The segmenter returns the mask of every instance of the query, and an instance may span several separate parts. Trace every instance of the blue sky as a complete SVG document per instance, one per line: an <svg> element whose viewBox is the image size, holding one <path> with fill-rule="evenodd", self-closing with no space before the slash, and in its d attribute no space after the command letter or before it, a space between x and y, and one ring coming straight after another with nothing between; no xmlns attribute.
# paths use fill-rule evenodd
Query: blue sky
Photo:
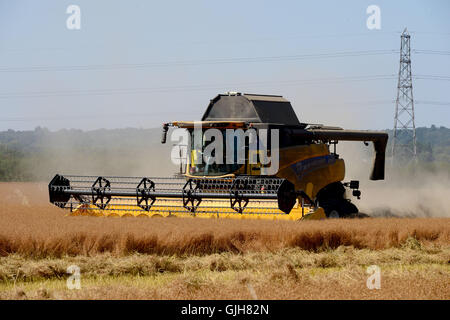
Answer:
<svg viewBox="0 0 450 320"><path fill-rule="evenodd" d="M211 99L218 93L234 91L283 95L291 101L301 121L355 128L379 129L392 128L396 90L399 54L391 52L399 49L401 31L406 27L412 33L412 50L450 51L450 1L175 1L22 1L0 0L0 130L30 130L40 126L55 130L66 128L86 129L135 127L150 128L171 120L198 120ZM416 126L440 125L450 127L450 54L423 54L412 52L413 75L444 76L444 80L414 79L414 94L416 101ZM81 8L81 30L68 30L66 26L66 8L73 3ZM373 4L381 8L381 30L368 30L366 8ZM362 51L376 54L336 57L337 53ZM444 104L431 104L426 101L439 102Z"/></svg>

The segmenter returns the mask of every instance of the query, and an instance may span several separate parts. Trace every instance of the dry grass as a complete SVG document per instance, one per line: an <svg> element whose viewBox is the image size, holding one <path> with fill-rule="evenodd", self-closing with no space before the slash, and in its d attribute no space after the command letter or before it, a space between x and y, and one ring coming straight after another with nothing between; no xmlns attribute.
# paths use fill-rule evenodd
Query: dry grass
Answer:
<svg viewBox="0 0 450 320"><path fill-rule="evenodd" d="M450 218L390 218L289 222L271 221L188 219L175 218L171 219L66 217L65 212L49 204L45 185L26 183L0 183L0 299L252 299L252 290L262 299L450 299ZM380 265L382 272L382 290L368 290L366 286L366 267L373 264ZM66 289L67 267L72 264L80 265L82 277L82 290L70 290Z"/></svg>
<svg viewBox="0 0 450 320"><path fill-rule="evenodd" d="M17 255L0 258L0 298L9 299L27 298L49 299L201 299L207 297L211 299L252 299L252 289L260 299L337 299L377 299L416 298L450 299L450 248L440 249L407 248L379 250L357 249L350 247L341 247L336 250L318 253L297 249L286 249L276 253L258 252L243 254L222 253L199 257L192 256L180 257L137 255L116 257L106 254L89 257L68 257L60 259L25 259ZM366 286L366 266L376 263L381 269L382 275L381 290L369 290ZM65 287L66 267L73 264L79 265L81 272L81 290L69 290Z"/></svg>
<svg viewBox="0 0 450 320"><path fill-rule="evenodd" d="M108 285L101 287L92 287L82 291L55 291L49 298L68 299L198 299L219 299L228 300L253 298L248 286L250 284L258 299L292 300L319 299L442 299L446 300L450 299L448 288L449 283L443 283L442 275L430 286L430 275L423 272L413 272L399 276L394 275L385 275L384 280L387 285L383 290L368 290L365 284L367 276L362 270L357 272L334 272L322 277L303 276L298 280L289 276L275 279L277 281L256 278L249 280L244 276L243 280L236 278L226 282L216 279L208 281L183 278L168 284L161 288L137 288L133 285ZM35 295L40 299L48 299L38 291ZM346 281L339 281L338 277L344 275ZM430 269L430 273L434 276L435 271Z"/></svg>
<svg viewBox="0 0 450 320"><path fill-rule="evenodd" d="M450 248L437 249L411 248L406 247L381 250L356 249L352 247L339 247L338 249L316 253L298 249L284 249L274 253L268 252L255 252L243 254L224 253L201 256L161 256L136 254L120 257L114 256L108 253L89 257L83 256L41 259L31 259L18 255L12 255L0 258L0 283L29 282L53 279L65 279L67 275L67 267L72 264L79 266L83 277L92 278L110 276L155 276L161 274L170 274L211 271L215 272L236 271L248 271L254 273L262 271L282 271L294 274L296 269L319 269L361 267L375 264L392 268L404 266L415 266L432 265L450 269Z"/></svg>
<svg viewBox="0 0 450 320"><path fill-rule="evenodd" d="M275 251L284 248L299 248L312 251L319 251L332 249L342 246L351 246L358 248L382 249L402 246L408 239L412 238L426 245L448 245L450 241L450 218L420 218L412 219L390 218L291 222L270 221L190 219L175 218L171 219L123 218L69 217L64 216L65 212L47 203L46 188L40 188L38 184L6 184L0 184L1 218L0 231L0 256L7 256L13 254L39 258L83 255L87 256L109 252L121 256L135 253L163 255L206 255L225 252L239 253L255 251Z"/></svg>

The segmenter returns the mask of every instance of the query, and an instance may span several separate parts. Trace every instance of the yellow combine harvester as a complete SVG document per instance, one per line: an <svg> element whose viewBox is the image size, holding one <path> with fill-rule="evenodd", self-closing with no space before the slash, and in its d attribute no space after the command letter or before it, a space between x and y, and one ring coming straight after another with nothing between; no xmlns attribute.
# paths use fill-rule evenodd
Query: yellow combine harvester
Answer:
<svg viewBox="0 0 450 320"><path fill-rule="evenodd" d="M346 196L346 189L351 189L353 196L360 197L359 181L343 182L345 174L344 160L336 153L336 144L340 141L351 141L374 142L375 159L371 176L372 181L384 179L385 152L388 136L382 132L344 130L340 128L306 124L299 121L289 101L280 96L232 93L218 95L212 99L200 122L173 122L164 124L162 142L165 143L169 126L185 129L187 139L184 169L181 175L172 178L71 176L57 174L49 184L50 202L61 208L70 209L71 215L82 215L128 217L156 217L160 216L292 220L358 216L358 209ZM224 137L227 143L217 143Z"/></svg>

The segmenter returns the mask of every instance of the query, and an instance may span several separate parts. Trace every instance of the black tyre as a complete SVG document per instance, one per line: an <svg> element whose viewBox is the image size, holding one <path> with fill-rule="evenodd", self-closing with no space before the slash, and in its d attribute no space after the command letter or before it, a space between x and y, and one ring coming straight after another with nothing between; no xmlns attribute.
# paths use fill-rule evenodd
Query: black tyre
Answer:
<svg viewBox="0 0 450 320"><path fill-rule="evenodd" d="M332 201L328 201L320 203L319 204L324 210L327 217L330 218L344 218L352 216L359 212L356 206L346 199L333 199Z"/></svg>
<svg viewBox="0 0 450 320"><path fill-rule="evenodd" d="M345 189L341 182L337 182L329 185L324 188L318 193L317 198L320 206L324 209L325 213L328 218L344 218L352 216L358 213L358 209L355 205L345 198Z"/></svg>

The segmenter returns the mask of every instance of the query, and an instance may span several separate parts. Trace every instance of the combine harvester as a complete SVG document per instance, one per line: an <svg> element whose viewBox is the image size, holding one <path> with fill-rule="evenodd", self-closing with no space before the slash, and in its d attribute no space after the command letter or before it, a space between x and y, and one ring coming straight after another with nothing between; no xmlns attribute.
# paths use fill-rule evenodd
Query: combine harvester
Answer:
<svg viewBox="0 0 450 320"><path fill-rule="evenodd" d="M289 101L280 96L231 93L221 94L212 99L200 122L174 122L163 124L162 143L165 143L169 127L184 128L189 139L183 173L171 178L83 176L56 175L49 184L50 202L61 208L69 209L71 215L82 215L126 217L134 216L139 217L193 217L290 220L334 218L359 216L357 208L346 196L348 188L359 200L360 194L358 181L343 182L345 174L344 160L336 153L336 144L340 141L354 141L373 142L375 157L370 180L384 180L385 154L388 135L382 132L345 130L341 128L300 123ZM227 137L229 132L244 134L244 143L238 146L236 137L232 141L234 155L231 162L226 159L213 163L197 160L202 158L212 139L205 138L208 129ZM269 153L273 162L276 151L278 155L277 171L271 173L267 161ZM255 149L250 140L256 139L259 147L265 143L267 153L264 158L260 149ZM244 156L241 162L237 156L239 149ZM262 139L262 133L266 133L267 140Z"/></svg>

